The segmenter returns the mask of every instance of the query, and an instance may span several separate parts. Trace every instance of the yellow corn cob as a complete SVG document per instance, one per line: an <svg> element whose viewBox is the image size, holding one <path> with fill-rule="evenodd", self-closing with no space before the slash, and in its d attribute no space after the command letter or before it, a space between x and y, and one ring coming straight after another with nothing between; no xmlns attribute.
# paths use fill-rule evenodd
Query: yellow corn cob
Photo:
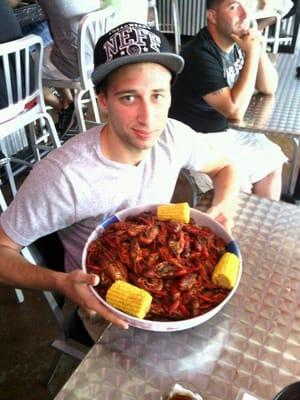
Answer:
<svg viewBox="0 0 300 400"><path fill-rule="evenodd" d="M108 290L106 296L106 300L109 304L118 309L126 313L134 316L138 318L143 319L149 310L151 305L152 300L152 296L148 292L133 285L125 281L117 280L112 285Z"/></svg>
<svg viewBox="0 0 300 400"><path fill-rule="evenodd" d="M169 220L174 220L181 223L188 223L190 220L190 208L188 203L184 201L184 203L161 205L157 207L157 215L158 219L162 221Z"/></svg>
<svg viewBox="0 0 300 400"><path fill-rule="evenodd" d="M225 252L221 258L215 268L212 275L212 279L213 283L223 288L228 289L232 289L236 282L238 273L239 265L239 259L234 253Z"/></svg>

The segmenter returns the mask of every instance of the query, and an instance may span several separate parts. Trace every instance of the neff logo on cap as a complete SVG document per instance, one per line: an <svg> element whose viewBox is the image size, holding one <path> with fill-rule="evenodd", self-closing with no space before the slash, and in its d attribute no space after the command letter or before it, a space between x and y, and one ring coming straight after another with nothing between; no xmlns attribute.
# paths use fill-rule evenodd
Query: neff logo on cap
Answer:
<svg viewBox="0 0 300 400"><path fill-rule="evenodd" d="M141 27L137 25L127 25L113 31L109 39L103 45L103 49L105 50L107 61L123 56L136 55L149 52L160 52L161 40L158 35L157 35L146 28Z"/></svg>

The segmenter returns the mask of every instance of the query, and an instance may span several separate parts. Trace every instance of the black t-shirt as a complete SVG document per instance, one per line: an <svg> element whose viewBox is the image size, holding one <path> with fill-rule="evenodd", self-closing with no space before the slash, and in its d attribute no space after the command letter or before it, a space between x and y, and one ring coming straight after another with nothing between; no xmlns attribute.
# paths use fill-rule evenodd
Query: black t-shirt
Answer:
<svg viewBox="0 0 300 400"><path fill-rule="evenodd" d="M236 45L230 53L223 52L213 41L206 27L205 26L197 35L184 49L181 54L185 61L185 66L181 74L179 74L172 89L172 101L169 116L179 120L187 124L197 131L206 132L212 132L221 131L227 128L228 124L226 117L213 109L203 100L202 96L228 86L232 87L238 77L240 69L243 67L244 59L241 51Z"/></svg>

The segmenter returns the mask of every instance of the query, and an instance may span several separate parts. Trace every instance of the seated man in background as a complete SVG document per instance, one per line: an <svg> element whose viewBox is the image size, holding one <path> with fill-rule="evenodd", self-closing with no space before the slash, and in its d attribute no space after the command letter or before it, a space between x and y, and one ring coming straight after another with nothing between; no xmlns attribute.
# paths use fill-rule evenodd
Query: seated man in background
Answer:
<svg viewBox="0 0 300 400"><path fill-rule="evenodd" d="M56 79L60 80L75 79L79 77L79 65L77 53L77 45L79 25L82 17L87 14L100 8L100 0L86 0L82 1L72 0L37 0L43 10L47 18L53 40L53 45L45 48L43 71L43 78L48 79ZM57 126L57 130L62 134L66 133L75 123L75 115L72 91L68 89L57 89L59 96L55 96L49 89L45 93L45 100L46 104L51 105L59 114L59 118Z"/></svg>
<svg viewBox="0 0 300 400"><path fill-rule="evenodd" d="M278 200L281 193L281 182L282 166L286 159L279 147L272 142L264 135L238 131L228 128L228 119L242 119L245 113L255 89L267 95L273 95L277 86L277 73L267 55L261 34L255 29L249 29L250 18L246 6L246 1L218 0L207 0L207 15L208 23L185 48L182 53L185 63L184 69L174 84L171 109L169 115L191 126L194 130L209 133L213 137L218 137L219 144L230 153L239 166L242 179L241 188L248 192L252 190L256 194Z"/></svg>
<svg viewBox="0 0 300 400"><path fill-rule="evenodd" d="M226 227L231 229L233 213L239 188L236 169L206 135L201 135L182 123L167 118L171 100L170 85L182 68L183 62L181 57L171 52L166 38L153 28L137 23L126 23L115 28L100 38L95 49L95 67L93 78L98 93L100 105L107 114L107 123L90 129L86 132L75 136L53 151L35 166L21 187L12 203L0 218L0 281L18 287L55 290L64 294L83 309L92 311L126 329L126 323L112 315L110 311L101 305L91 292L88 285L96 286L100 281L97 275L84 273L80 268L83 248L89 235L99 223L119 210L141 204L168 203L172 196L179 172L183 168L208 173L214 183L215 189L210 215ZM32 265L19 254L22 246L27 246L38 238L57 230L65 250L65 264L66 274ZM97 333L89 329L92 323L87 316L84 323L93 337L97 340Z"/></svg>

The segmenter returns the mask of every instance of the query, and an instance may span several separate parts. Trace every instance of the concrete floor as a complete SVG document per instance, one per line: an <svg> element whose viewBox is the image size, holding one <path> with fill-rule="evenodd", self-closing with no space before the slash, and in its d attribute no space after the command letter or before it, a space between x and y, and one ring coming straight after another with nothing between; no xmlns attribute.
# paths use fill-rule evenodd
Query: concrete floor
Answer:
<svg viewBox="0 0 300 400"><path fill-rule="evenodd" d="M63 356L52 382L48 387L44 383L48 373L49 366L56 351L49 346L57 335L57 330L47 303L40 292L27 290L23 291L25 299L23 303L18 304L14 289L0 285L0 388L0 400L51 400L62 386L79 363L69 357Z"/></svg>

